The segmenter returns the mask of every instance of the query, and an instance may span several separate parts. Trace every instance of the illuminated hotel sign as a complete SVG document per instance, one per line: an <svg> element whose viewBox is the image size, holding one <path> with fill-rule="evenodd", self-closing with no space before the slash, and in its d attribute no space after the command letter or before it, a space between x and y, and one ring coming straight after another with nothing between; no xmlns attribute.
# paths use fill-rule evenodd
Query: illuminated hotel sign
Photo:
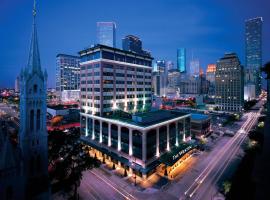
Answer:
<svg viewBox="0 0 270 200"><path fill-rule="evenodd" d="M188 146L188 147L180 151L175 155L173 155L173 160L175 160L182 156L194 147L190 146Z"/></svg>

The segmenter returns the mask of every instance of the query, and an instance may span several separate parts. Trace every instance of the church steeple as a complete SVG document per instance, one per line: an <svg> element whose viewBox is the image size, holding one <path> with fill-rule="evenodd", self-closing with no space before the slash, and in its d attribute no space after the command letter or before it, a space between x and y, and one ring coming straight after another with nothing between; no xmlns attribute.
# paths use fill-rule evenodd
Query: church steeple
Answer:
<svg viewBox="0 0 270 200"><path fill-rule="evenodd" d="M34 0L33 13L33 20L32 31L32 35L30 49L29 55L27 68L29 73L34 72L41 72L40 55L39 53L38 40L37 34L36 19L37 12L36 7L36 0Z"/></svg>
<svg viewBox="0 0 270 200"><path fill-rule="evenodd" d="M21 72L21 76L20 83L21 81L20 104L20 124L19 143L23 159L23 174L25 182L26 199L36 199L35 195L42 196L44 197L39 199L49 199L50 194L48 180L48 147L47 138L46 115L46 109L47 87L46 89L47 73L45 69L44 73L41 68L40 57L38 43L36 21L36 1L34 0L33 13L33 25L32 36L28 61L26 69ZM38 193L42 192L42 194Z"/></svg>

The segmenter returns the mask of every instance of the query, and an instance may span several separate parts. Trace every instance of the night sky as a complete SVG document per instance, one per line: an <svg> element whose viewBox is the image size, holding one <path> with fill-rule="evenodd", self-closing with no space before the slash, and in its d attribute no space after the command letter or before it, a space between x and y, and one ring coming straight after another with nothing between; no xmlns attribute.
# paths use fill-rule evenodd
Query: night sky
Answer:
<svg viewBox="0 0 270 200"><path fill-rule="evenodd" d="M139 36L143 42L143 48L150 51L155 59L173 60L176 65L176 48L181 47L187 47L188 63L192 52L194 56L200 60L201 66L205 69L207 64L215 62L226 52L236 52L240 57L242 63L244 64L244 23L245 19L262 16L264 21L263 28L263 63L270 59L270 25L270 0L264 0L143 0L42 0L38 0L38 13L37 17L39 42L41 57L42 67L47 68L49 76L49 87L55 87L55 58L58 53L74 54L96 42L96 21L115 21L117 25L117 47L121 48L121 38L129 33ZM31 32L32 18L32 0L0 0L0 87L14 87L15 78L27 63Z"/></svg>

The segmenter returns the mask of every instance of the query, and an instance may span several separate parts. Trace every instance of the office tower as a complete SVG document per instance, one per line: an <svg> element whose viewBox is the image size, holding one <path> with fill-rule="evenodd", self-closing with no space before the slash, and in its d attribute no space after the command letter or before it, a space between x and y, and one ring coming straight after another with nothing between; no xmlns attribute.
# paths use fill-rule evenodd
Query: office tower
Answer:
<svg viewBox="0 0 270 200"><path fill-rule="evenodd" d="M241 112L244 100L244 87L243 68L239 60L238 56L234 53L228 53L222 58L218 60L216 70L216 87L215 89L216 93L215 102L217 106L220 110L236 112Z"/></svg>
<svg viewBox="0 0 270 200"><path fill-rule="evenodd" d="M129 35L125 36L122 40L122 49L126 51L129 51L134 52L140 54L142 50L142 42L139 37L132 35Z"/></svg>
<svg viewBox="0 0 270 200"><path fill-rule="evenodd" d="M153 71L152 74L152 86L153 92L155 96L161 96L161 92L160 87L161 87L160 80L161 82L160 78L160 74L159 71Z"/></svg>
<svg viewBox="0 0 270 200"><path fill-rule="evenodd" d="M142 42L139 37L132 35L129 35L125 36L122 40L122 49L126 51L130 51L138 54L149 56L151 56L150 52L146 51L142 49Z"/></svg>
<svg viewBox="0 0 270 200"><path fill-rule="evenodd" d="M215 77L216 69L216 65L214 64L209 64L207 67L206 74L206 78L209 82L210 80L210 83L215 83Z"/></svg>
<svg viewBox="0 0 270 200"><path fill-rule="evenodd" d="M3 135L0 127L0 199L19 199L23 200L36 199L51 199L50 195L48 169L48 147L47 138L46 115L46 92L47 72L41 69L40 57L38 45L36 15L36 5L34 1L32 35L30 49L27 66L21 70L20 77L20 127L17 141L15 146L12 144L8 135ZM2 142L4 138L4 145Z"/></svg>
<svg viewBox="0 0 270 200"><path fill-rule="evenodd" d="M80 64L80 58L76 56L69 55L63 54L58 54L56 57L56 87L57 97L61 99L63 91L67 90L70 91L78 91L80 87L80 67L79 62Z"/></svg>
<svg viewBox="0 0 270 200"><path fill-rule="evenodd" d="M184 48L180 48L178 49L177 50L177 68L181 73L185 73L187 71L186 68L186 49Z"/></svg>
<svg viewBox="0 0 270 200"><path fill-rule="evenodd" d="M252 83L246 83L244 87L244 100L246 101L250 101L256 99L256 92L255 94L256 89L254 84Z"/></svg>
<svg viewBox="0 0 270 200"><path fill-rule="evenodd" d="M174 63L171 61L166 61L166 65L167 71L174 69L175 69Z"/></svg>
<svg viewBox="0 0 270 200"><path fill-rule="evenodd" d="M80 52L81 62L81 106L87 114L103 116L111 115L114 111L121 110L128 112L134 112L140 109L147 108L151 103L151 86L152 58L126 51L101 45L96 45L96 46Z"/></svg>
<svg viewBox="0 0 270 200"><path fill-rule="evenodd" d="M15 92L18 93L20 89L20 80L18 75L15 80Z"/></svg>
<svg viewBox="0 0 270 200"><path fill-rule="evenodd" d="M116 47L116 24L113 22L97 22L97 43L99 44L108 46L112 47Z"/></svg>
<svg viewBox="0 0 270 200"><path fill-rule="evenodd" d="M166 96L167 92L168 76L168 72L166 68L166 61L164 60L157 60L156 63L158 73L159 71L160 81L160 96Z"/></svg>
<svg viewBox="0 0 270 200"><path fill-rule="evenodd" d="M180 90L180 86L181 74L178 69L172 69L168 71L168 79L167 94L170 94L171 96L175 96L177 92L178 91Z"/></svg>
<svg viewBox="0 0 270 200"><path fill-rule="evenodd" d="M206 76L206 80L209 81L209 89L208 94L210 97L214 97L215 93L215 81L216 65L214 64L209 64L207 67Z"/></svg>
<svg viewBox="0 0 270 200"><path fill-rule="evenodd" d="M178 87L180 85L181 73L180 74L179 70L175 69L173 69L169 71L168 74L168 86L171 87Z"/></svg>
<svg viewBox="0 0 270 200"><path fill-rule="evenodd" d="M198 59L194 59L190 61L190 70L189 72L190 76L198 77L199 76L200 68L200 64Z"/></svg>
<svg viewBox="0 0 270 200"><path fill-rule="evenodd" d="M261 92L261 76L262 58L262 25L263 21L262 17L259 17L247 20L246 19L245 26L245 40L246 62L246 72L245 77L246 75L245 82L247 84L253 84L255 85L256 95L257 97Z"/></svg>

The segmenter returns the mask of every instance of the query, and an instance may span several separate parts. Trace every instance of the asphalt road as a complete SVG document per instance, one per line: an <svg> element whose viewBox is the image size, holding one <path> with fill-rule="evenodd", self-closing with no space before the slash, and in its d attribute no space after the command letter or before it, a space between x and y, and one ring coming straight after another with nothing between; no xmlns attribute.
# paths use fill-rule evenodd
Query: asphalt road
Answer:
<svg viewBox="0 0 270 200"><path fill-rule="evenodd" d="M180 195L180 199L184 199L205 200L213 199L218 193L217 183L228 167L237 156L242 144L245 140L248 134L248 133L257 122L258 118L260 115L261 110L260 111L246 113L247 119L236 134L227 143L222 146L218 152L214 155L205 168L194 180L185 191L183 195Z"/></svg>
<svg viewBox="0 0 270 200"><path fill-rule="evenodd" d="M92 169L94 170L84 172L83 174L83 178L79 190L78 189L81 198L86 200L125 200L123 199L132 200L136 200L137 198L131 194L122 186L113 181L114 180L107 176L109 175L104 175L101 170L96 169Z"/></svg>

